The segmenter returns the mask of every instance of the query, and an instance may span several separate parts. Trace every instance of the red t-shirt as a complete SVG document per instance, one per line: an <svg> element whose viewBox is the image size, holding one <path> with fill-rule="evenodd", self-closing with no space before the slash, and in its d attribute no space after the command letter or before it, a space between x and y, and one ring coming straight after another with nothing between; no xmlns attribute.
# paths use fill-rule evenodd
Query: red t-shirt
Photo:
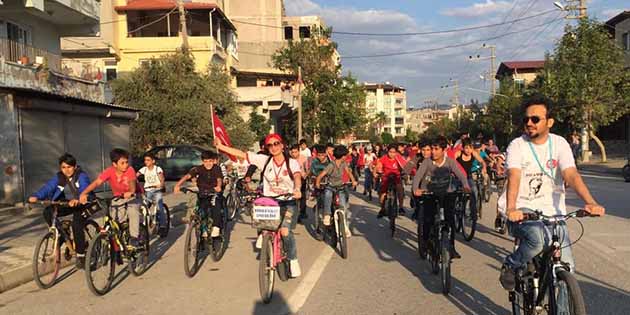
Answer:
<svg viewBox="0 0 630 315"><path fill-rule="evenodd" d="M132 167L128 167L126 171L119 177L116 175L116 171L115 167L111 166L104 171L98 176L100 180L108 182L110 186L114 196L118 197L129 191L129 184L128 184L130 180L136 181L136 173ZM136 182L136 193L142 192L140 185Z"/></svg>
<svg viewBox="0 0 630 315"><path fill-rule="evenodd" d="M386 155L379 159L379 161L382 165L382 171L384 176L386 176L390 174L400 175L400 168L399 164L396 159L391 159Z"/></svg>

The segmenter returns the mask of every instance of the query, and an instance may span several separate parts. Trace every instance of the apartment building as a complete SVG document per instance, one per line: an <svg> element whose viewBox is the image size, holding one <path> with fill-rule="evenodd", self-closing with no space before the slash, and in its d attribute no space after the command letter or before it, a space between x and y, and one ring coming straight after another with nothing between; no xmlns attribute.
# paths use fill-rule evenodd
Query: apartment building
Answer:
<svg viewBox="0 0 630 315"><path fill-rule="evenodd" d="M406 128L405 119L407 110L406 89L401 86L394 85L389 82L383 83L364 83L363 86L366 92L366 98L365 107L367 116L373 122L380 113L384 113L386 119L382 122L376 122L375 124L379 133L387 132L391 134L395 137L404 137L406 133Z"/></svg>

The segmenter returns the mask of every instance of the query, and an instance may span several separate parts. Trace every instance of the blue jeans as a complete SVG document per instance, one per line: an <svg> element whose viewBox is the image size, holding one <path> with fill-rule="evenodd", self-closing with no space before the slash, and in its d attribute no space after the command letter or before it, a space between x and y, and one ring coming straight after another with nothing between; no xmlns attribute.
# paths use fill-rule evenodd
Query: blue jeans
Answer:
<svg viewBox="0 0 630 315"><path fill-rule="evenodd" d="M364 190L365 192L370 194L371 196L371 192L373 184L373 175L370 169L369 168L365 168L364 174L365 172L364 185Z"/></svg>
<svg viewBox="0 0 630 315"><path fill-rule="evenodd" d="M289 229L289 234L282 237L284 246L287 254L287 259L292 260L297 259L297 249L296 242L293 231L295 229L297 221L297 214L298 216L297 207L295 201L291 201L285 203L280 201L281 211L286 211L281 226Z"/></svg>
<svg viewBox="0 0 630 315"><path fill-rule="evenodd" d="M155 205L157 205L157 215L159 222L158 222L160 227L164 227L167 223L165 209L164 211L163 195L161 190L146 190L145 193L146 198L150 200Z"/></svg>
<svg viewBox="0 0 630 315"><path fill-rule="evenodd" d="M532 258L548 248L552 241L552 234L549 226L545 226L543 222L535 221L519 223L508 222L508 229L511 235L519 240L519 245L515 252L505 258L505 264L513 270L524 267ZM562 222L557 228L557 232L561 243L561 249L562 261L569 264L572 274L575 270L575 264L570 245L571 244L566 223ZM557 302L559 314L568 314L567 295L568 293L564 284L560 282Z"/></svg>
<svg viewBox="0 0 630 315"><path fill-rule="evenodd" d="M478 209L476 209L477 205L477 199L479 196L479 192L477 188L477 186L473 178L468 178L468 183L471 189L470 200L470 207L471 213L475 213L476 214Z"/></svg>
<svg viewBox="0 0 630 315"><path fill-rule="evenodd" d="M324 194L324 213L330 213L331 217L333 215L332 211L333 211L332 205L334 192L333 188L326 187ZM346 220L350 221L350 214L348 204L348 198L349 198L347 189L339 190L339 204L346 212Z"/></svg>

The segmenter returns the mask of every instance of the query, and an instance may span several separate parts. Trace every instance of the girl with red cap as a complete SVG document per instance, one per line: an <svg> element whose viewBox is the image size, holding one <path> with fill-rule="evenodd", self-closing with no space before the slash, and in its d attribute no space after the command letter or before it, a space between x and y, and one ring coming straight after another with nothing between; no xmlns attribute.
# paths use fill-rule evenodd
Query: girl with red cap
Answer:
<svg viewBox="0 0 630 315"><path fill-rule="evenodd" d="M250 163L262 170L263 184L263 194L265 197L274 198L287 194L293 194L293 198L289 200L278 200L281 207L286 209L280 231L287 251L287 257L290 261L291 277L298 277L301 273L299 264L297 258L297 248L295 239L293 234L297 221L296 199L301 199L301 174L299 162L284 153L285 145L281 136L273 132L266 137L264 143L269 155L259 154L252 152L244 152L240 150L226 146L216 137L214 143L218 151L237 157L245 159Z"/></svg>

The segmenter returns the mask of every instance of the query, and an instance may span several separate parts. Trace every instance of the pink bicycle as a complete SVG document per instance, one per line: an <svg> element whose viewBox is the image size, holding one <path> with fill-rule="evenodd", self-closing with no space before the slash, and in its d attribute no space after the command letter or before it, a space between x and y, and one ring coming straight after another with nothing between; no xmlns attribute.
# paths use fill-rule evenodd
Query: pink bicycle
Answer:
<svg viewBox="0 0 630 315"><path fill-rule="evenodd" d="M252 214L252 226L262 233L262 244L259 262L259 286L261 297L264 303L269 303L272 299L276 270L281 281L287 281L289 278L289 262L287 258L280 230L281 225L286 209L287 208L280 205L296 201L284 199L288 198L292 198L292 194L280 195L275 199L264 197L256 199L254 202Z"/></svg>

